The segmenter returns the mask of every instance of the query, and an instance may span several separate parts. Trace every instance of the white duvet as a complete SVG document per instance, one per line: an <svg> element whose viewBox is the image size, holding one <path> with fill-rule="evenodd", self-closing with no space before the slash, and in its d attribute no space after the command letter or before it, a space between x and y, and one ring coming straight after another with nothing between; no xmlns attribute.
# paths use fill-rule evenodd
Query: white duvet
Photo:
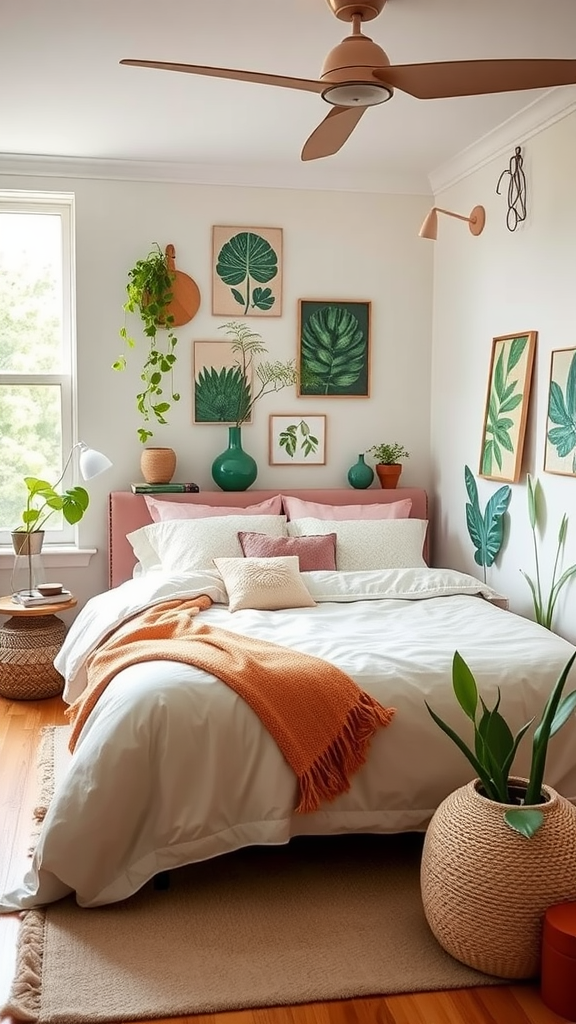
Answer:
<svg viewBox="0 0 576 1024"><path fill-rule="evenodd" d="M424 829L440 801L474 774L464 757L432 721L424 701L464 735L468 724L455 701L451 684L451 664L455 648L468 660L488 704L502 688L502 710L514 731L541 711L553 684L573 651L572 645L534 623L496 606L494 592L470 576L429 568L358 573L308 572L302 576L317 603L316 607L277 611L228 611L224 586L215 571L175 577L153 572L92 599L75 620L56 662L66 681L65 699L71 703L85 687L84 662L91 650L119 623L149 604L171 597L208 593L216 603L201 616L205 622L315 654L339 666L385 706L397 709L391 724L374 735L366 765L353 777L350 790L311 815L296 815L297 779L253 711L226 685L208 673L180 663L150 662L121 671L112 681L89 718L50 805L32 864L21 887L0 897L2 912L41 905L74 892L79 905L91 907L128 898L156 873L252 844L286 843L292 835L355 832L390 832ZM574 717L551 741L545 781L570 798L576 798L576 721ZM528 770L531 738L525 737L514 769L521 775Z"/></svg>

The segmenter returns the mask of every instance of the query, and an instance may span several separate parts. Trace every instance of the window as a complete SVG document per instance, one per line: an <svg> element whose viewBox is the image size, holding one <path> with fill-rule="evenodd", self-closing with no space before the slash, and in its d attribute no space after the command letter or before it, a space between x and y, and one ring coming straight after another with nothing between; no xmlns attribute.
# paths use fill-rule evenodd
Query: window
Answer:
<svg viewBox="0 0 576 1024"><path fill-rule="evenodd" d="M74 361L74 343L73 234L74 220L73 196L67 193L0 192L0 542L9 543L11 530L19 524L26 497L23 478L29 474L56 484L73 443ZM75 532L62 518L54 515L47 525L45 542L72 542Z"/></svg>

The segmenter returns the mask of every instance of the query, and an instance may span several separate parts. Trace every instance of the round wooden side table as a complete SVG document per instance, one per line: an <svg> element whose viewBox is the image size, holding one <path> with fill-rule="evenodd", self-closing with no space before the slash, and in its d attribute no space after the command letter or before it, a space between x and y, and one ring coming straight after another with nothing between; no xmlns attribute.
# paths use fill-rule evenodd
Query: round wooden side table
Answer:
<svg viewBox="0 0 576 1024"><path fill-rule="evenodd" d="M70 609L78 603L73 596L69 600L26 608L13 601L11 596L0 597L0 615L9 617L0 628L0 696L14 700L35 700L57 695L63 690L63 679L52 664L66 635L66 626L56 613Z"/></svg>

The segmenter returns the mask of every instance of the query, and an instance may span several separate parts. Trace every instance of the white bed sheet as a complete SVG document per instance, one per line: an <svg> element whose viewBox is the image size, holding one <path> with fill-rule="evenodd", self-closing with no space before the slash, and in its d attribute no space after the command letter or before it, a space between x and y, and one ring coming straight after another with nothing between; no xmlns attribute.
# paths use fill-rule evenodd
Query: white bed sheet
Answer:
<svg viewBox="0 0 576 1024"><path fill-rule="evenodd" d="M541 710L555 681L573 651L572 645L539 626L473 594L496 595L478 581L442 570L416 569L363 574L365 599L353 600L360 582L355 574L303 573L318 602L317 607L272 612L245 610L233 614L220 602L201 614L203 622L296 648L335 663L384 705L397 708L392 724L375 734L366 764L353 778L350 790L311 815L296 815L296 777L250 707L220 680L198 669L179 663L151 662L126 669L111 682L86 723L67 772L52 801L31 867L20 887L0 898L0 911L37 906L75 892L79 905L91 907L127 898L156 873L252 844L288 842L292 835L423 830L442 799L474 775L466 760L429 717L424 700L459 731L466 731L466 720L456 704L451 685L451 660L457 648L473 668L483 697L490 703L502 688L502 710L514 731ZM90 601L70 630L57 664L66 677L67 700L72 700L83 687L83 659L115 623L152 602L203 591L222 602L222 585L215 573L192 579L149 574ZM546 781L570 798L576 798L576 722L574 718L551 740ZM520 774L527 772L531 743L525 738L514 769Z"/></svg>

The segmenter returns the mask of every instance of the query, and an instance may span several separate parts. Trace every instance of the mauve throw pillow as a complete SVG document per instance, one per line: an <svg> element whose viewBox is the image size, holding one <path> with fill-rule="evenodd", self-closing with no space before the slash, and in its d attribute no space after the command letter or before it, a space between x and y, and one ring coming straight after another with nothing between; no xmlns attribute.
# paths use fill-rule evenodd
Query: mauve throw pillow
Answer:
<svg viewBox="0 0 576 1024"><path fill-rule="evenodd" d="M245 557L269 557L298 556L300 572L330 570L336 570L336 543L337 535L333 533L323 535L300 537L282 537L274 538L258 533L239 531L238 538Z"/></svg>

